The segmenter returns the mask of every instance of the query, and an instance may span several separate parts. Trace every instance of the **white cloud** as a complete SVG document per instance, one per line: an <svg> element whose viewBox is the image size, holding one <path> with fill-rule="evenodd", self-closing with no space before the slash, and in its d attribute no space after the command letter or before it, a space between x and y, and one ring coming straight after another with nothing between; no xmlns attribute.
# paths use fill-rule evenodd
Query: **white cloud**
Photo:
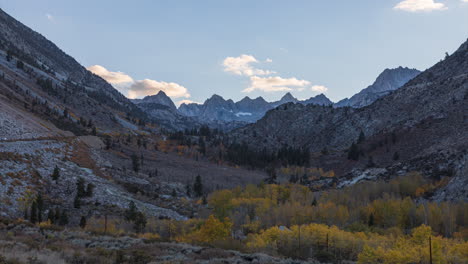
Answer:
<svg viewBox="0 0 468 264"><path fill-rule="evenodd" d="M393 9L400 10L410 12L428 12L438 10L444 10L449 9L442 3L438 3L433 0L404 0L396 5ZM465 1L467 0L462 0Z"/></svg>
<svg viewBox="0 0 468 264"><path fill-rule="evenodd" d="M179 98L183 97L188 98L191 96L187 89L183 86L173 82L158 81L149 79L139 80L135 80L130 76L122 72L113 72L108 70L104 67L99 65L94 65L87 68L88 70L101 77L112 85L123 94L132 99L144 97L144 96L157 94L159 91L163 91L168 97Z"/></svg>
<svg viewBox="0 0 468 264"><path fill-rule="evenodd" d="M250 86L242 91L248 93L258 90L266 92L288 91L292 91L294 87L295 88L301 88L310 85L310 82L305 80L301 80L294 78L283 78L278 76L270 77L266 77L250 76Z"/></svg>
<svg viewBox="0 0 468 264"><path fill-rule="evenodd" d="M228 57L224 59L223 64L225 72L229 72L238 75L252 76L255 75L267 75L275 73L268 70L256 69L250 64L254 63L258 63L257 59L251 55L242 54L238 57Z"/></svg>
<svg viewBox="0 0 468 264"><path fill-rule="evenodd" d="M134 82L128 89L128 97L132 99L137 98L144 97L144 96L157 94L160 90L167 94L170 97L178 98L183 97L188 98L191 96L186 88L176 83L170 82L171 83L161 81L161 82L153 80L147 79L139 80Z"/></svg>
<svg viewBox="0 0 468 264"><path fill-rule="evenodd" d="M50 14L46 13L48 14L45 15L48 20L52 22L54 21L54 17Z"/></svg>
<svg viewBox="0 0 468 264"><path fill-rule="evenodd" d="M468 3L468 0L460 0L464 3Z"/></svg>
<svg viewBox="0 0 468 264"><path fill-rule="evenodd" d="M185 104L190 104L194 103L197 104L201 104L200 102L192 101L193 100L183 99L185 100L181 100L176 103L179 107L180 105Z"/></svg>
<svg viewBox="0 0 468 264"><path fill-rule="evenodd" d="M87 70L88 70L95 74L99 76L108 82L112 84L117 84L130 83L134 81L130 76L122 72L113 72L108 70L104 67L99 65L94 65L87 68Z"/></svg>
<svg viewBox="0 0 468 264"><path fill-rule="evenodd" d="M322 85L315 85L311 87L311 91L323 93L329 90L328 89L328 88Z"/></svg>
<svg viewBox="0 0 468 264"><path fill-rule="evenodd" d="M265 62L270 63L274 62L273 61L271 58L267 58L265 61ZM468 0L467 0L467 1L468 1Z"/></svg>

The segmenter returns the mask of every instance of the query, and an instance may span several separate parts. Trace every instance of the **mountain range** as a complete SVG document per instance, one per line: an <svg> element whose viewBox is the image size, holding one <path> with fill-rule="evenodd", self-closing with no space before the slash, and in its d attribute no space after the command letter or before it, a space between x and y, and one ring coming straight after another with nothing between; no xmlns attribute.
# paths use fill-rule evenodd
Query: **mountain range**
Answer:
<svg viewBox="0 0 468 264"><path fill-rule="evenodd" d="M419 70L399 67L394 69L386 69L379 75L374 83L350 98L334 103L323 94L304 100L297 99L288 92L279 101L267 102L263 97L259 97L252 99L247 96L237 102L230 99L227 100L220 96L215 94L202 104L193 103L187 104L184 103L177 109L174 103L163 91L159 91L156 95L147 96L142 99L135 99L131 100L136 104L146 113L156 119L168 124L172 127L182 129L195 124L204 124L213 125L214 123L218 124L222 127L230 124L229 128L242 126L248 123L253 123L262 118L266 112L279 106L288 103L296 103L304 105L312 104L316 105L340 107L350 106L356 108L363 107L370 104L379 98L402 86L421 72Z"/></svg>

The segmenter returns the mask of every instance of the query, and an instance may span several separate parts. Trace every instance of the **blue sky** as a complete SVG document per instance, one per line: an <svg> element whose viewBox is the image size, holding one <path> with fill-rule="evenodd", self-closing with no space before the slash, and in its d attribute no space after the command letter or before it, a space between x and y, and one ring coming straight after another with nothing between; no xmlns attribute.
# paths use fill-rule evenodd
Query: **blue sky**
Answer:
<svg viewBox="0 0 468 264"><path fill-rule="evenodd" d="M307 98L323 92L334 101L350 96L372 83L380 72L387 68L402 66L424 70L443 58L445 52L453 52L468 36L468 0L362 0L358 1L312 0L277 1L271 0L199 0L132 1L106 0L95 1L85 0L0 0L0 7L14 17L48 38L86 67L98 65L91 69L102 74L127 96L138 97L164 90L176 101L185 100L201 102L215 93L227 98L238 100L247 95L251 97L262 96L268 100L276 100L289 91L298 98Z"/></svg>

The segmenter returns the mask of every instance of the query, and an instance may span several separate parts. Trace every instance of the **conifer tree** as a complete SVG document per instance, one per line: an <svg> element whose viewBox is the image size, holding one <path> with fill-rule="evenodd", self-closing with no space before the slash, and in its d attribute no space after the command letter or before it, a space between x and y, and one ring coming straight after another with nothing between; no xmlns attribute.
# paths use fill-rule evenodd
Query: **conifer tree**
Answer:
<svg viewBox="0 0 468 264"><path fill-rule="evenodd" d="M53 180L57 183L60 176L60 172L58 167L56 166L55 166L52 176L51 176Z"/></svg>
<svg viewBox="0 0 468 264"><path fill-rule="evenodd" d="M197 175L195 181L193 188L194 194L195 192L196 197L201 197L203 194L203 185L202 180L200 175Z"/></svg>
<svg viewBox="0 0 468 264"><path fill-rule="evenodd" d="M134 220L134 229L136 233L142 233L145 227L146 227L147 221L146 216L141 212L137 212L137 213Z"/></svg>
<svg viewBox="0 0 468 264"><path fill-rule="evenodd" d="M87 222L87 221L85 216L81 216L80 222L79 225L83 230L86 226Z"/></svg>
<svg viewBox="0 0 468 264"><path fill-rule="evenodd" d="M60 225L64 226L68 224L68 216L66 212L67 211L62 211L62 213L60 215L59 221L59 225Z"/></svg>
<svg viewBox="0 0 468 264"><path fill-rule="evenodd" d="M50 209L48 212L47 219L53 224L55 224L55 214L54 210Z"/></svg>
<svg viewBox="0 0 468 264"><path fill-rule="evenodd" d="M30 218L30 222L32 223L36 223L37 221L37 205L36 201L33 201L32 206L31 204Z"/></svg>
<svg viewBox="0 0 468 264"><path fill-rule="evenodd" d="M42 215L44 208L44 203L43 198L40 192L36 197L37 209L38 213L37 214L37 218L38 222L42 222Z"/></svg>
<svg viewBox="0 0 468 264"><path fill-rule="evenodd" d="M353 160L359 160L360 151L359 150L358 146L354 143L352 143L352 144L348 151L348 159Z"/></svg>
<svg viewBox="0 0 468 264"><path fill-rule="evenodd" d="M140 168L140 165L138 156L136 154L132 154L131 158L132 162L132 167L135 172L138 172Z"/></svg>
<svg viewBox="0 0 468 264"><path fill-rule="evenodd" d="M365 141L365 135L363 131L361 130L360 134L359 135L357 143L359 144Z"/></svg>
<svg viewBox="0 0 468 264"><path fill-rule="evenodd" d="M129 208L125 210L124 215L125 219L128 221L134 221L136 219L136 215L138 212L138 210L134 202L132 200L129 204Z"/></svg>

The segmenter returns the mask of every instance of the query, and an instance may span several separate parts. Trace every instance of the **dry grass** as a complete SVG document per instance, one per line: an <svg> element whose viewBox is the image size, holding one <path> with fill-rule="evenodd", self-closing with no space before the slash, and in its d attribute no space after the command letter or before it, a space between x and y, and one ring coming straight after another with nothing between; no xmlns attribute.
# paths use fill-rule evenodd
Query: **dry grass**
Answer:
<svg viewBox="0 0 468 264"><path fill-rule="evenodd" d="M79 141L75 141L73 145L74 147L73 149L73 153L70 159L70 161L71 161L82 167L87 168L92 170L94 174L100 177L104 178L109 179L109 177L107 177L101 172L99 167L96 165L95 161L91 158L91 154L88 146L84 143Z"/></svg>

